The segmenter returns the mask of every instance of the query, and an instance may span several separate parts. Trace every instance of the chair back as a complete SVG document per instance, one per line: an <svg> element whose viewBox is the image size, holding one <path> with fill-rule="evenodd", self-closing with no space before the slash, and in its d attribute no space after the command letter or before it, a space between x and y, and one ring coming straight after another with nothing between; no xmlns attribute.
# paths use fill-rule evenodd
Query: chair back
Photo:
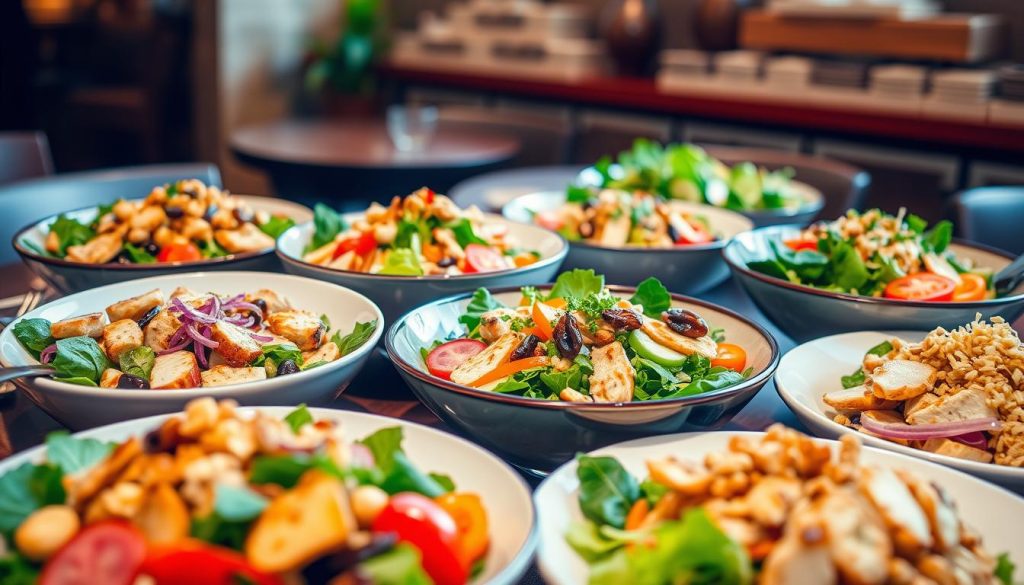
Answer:
<svg viewBox="0 0 1024 585"><path fill-rule="evenodd" d="M153 187L183 179L196 178L209 185L221 186L220 172L215 165L203 163L152 165L60 174L50 177L28 180L0 188L0 216L3 220L0 224L0 264L16 261L18 256L13 247L8 244L17 232L29 224L54 214L106 203L111 203L121 198L132 199L145 197Z"/></svg>
<svg viewBox="0 0 1024 585"><path fill-rule="evenodd" d="M833 219L842 215L849 209L860 209L865 199L871 180L870 175L865 171L846 163L822 157L769 149L707 146L706 151L726 164L732 165L748 161L770 170L774 170L789 167L795 171L794 178L813 187L821 192L825 200L824 207L816 219Z"/></svg>
<svg viewBox="0 0 1024 585"><path fill-rule="evenodd" d="M0 185L28 179L50 175L53 173L53 163L47 139L44 133L38 132L0 132Z"/></svg>
<svg viewBox="0 0 1024 585"><path fill-rule="evenodd" d="M1024 222L1024 186L986 186L963 191L954 196L953 203L957 219L957 228L961 237L1015 254L1024 254L1024 238L1020 229Z"/></svg>
<svg viewBox="0 0 1024 585"><path fill-rule="evenodd" d="M535 115L515 111L471 106L450 105L439 107L438 126L467 131L500 133L517 138L520 142L520 152L507 167L545 166L564 163L567 158L571 137L571 131L567 122L548 116Z"/></svg>

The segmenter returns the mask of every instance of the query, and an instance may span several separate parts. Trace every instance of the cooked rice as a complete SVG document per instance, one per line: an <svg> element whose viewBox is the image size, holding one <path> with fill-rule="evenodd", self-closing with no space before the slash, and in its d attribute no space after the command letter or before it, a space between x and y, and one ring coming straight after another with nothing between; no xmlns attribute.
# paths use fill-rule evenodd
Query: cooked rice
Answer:
<svg viewBox="0 0 1024 585"><path fill-rule="evenodd" d="M989 443L995 452L995 464L1024 467L1024 348L1016 332L1000 317L993 317L990 322L983 321L979 313L972 323L949 332L939 327L933 331L919 344L897 344L891 359L906 359L927 363L939 371L933 392L939 395L954 394L964 389L975 387L983 390L988 397L988 404L997 411L1003 427Z"/></svg>

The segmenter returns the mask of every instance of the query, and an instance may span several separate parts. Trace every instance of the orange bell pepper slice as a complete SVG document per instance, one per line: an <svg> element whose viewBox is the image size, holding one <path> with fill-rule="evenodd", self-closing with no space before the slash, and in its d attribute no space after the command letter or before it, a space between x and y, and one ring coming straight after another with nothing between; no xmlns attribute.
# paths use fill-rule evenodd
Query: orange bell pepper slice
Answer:
<svg viewBox="0 0 1024 585"><path fill-rule="evenodd" d="M550 362L548 356L540 356L536 357L530 357L498 365L495 369L483 375L469 384L469 386L477 388L527 369L548 365Z"/></svg>

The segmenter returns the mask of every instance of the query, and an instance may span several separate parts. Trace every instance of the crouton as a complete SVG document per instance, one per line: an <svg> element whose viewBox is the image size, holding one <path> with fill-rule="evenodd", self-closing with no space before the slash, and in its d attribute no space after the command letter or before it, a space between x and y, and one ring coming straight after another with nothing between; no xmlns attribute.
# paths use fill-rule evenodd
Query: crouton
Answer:
<svg viewBox="0 0 1024 585"><path fill-rule="evenodd" d="M247 222L236 229L219 229L214 232L214 238L221 247L233 254L266 250L274 247L275 240L263 232L255 225Z"/></svg>
<svg viewBox="0 0 1024 585"><path fill-rule="evenodd" d="M208 370L201 372L202 387L207 387L220 386L264 380L267 378L265 367L232 367L224 365L219 365L213 367Z"/></svg>
<svg viewBox="0 0 1024 585"><path fill-rule="evenodd" d="M152 389L180 389L200 387L201 383L200 369L193 353L188 351L178 351L168 354L157 356L150 377L150 385Z"/></svg>
<svg viewBox="0 0 1024 585"><path fill-rule="evenodd" d="M320 348L315 351L307 352L303 352L303 359L305 364L312 364L318 362L331 362L341 358L340 350L336 344L332 343L325 343Z"/></svg>
<svg viewBox="0 0 1024 585"><path fill-rule="evenodd" d="M158 353L170 347L170 340L181 325L180 320L167 309L163 309L149 322L143 330L144 334L144 344L148 346Z"/></svg>
<svg viewBox="0 0 1024 585"><path fill-rule="evenodd" d="M122 353L133 349L142 346L144 341L144 334L137 322L131 319L122 319L105 326L102 333L103 345L107 355L113 362L117 363Z"/></svg>
<svg viewBox="0 0 1024 585"><path fill-rule="evenodd" d="M635 381L635 373L621 343L616 341L602 347L593 349L591 356L593 364L594 372L590 377L590 394L596 402L627 402L632 401Z"/></svg>
<svg viewBox="0 0 1024 585"><path fill-rule="evenodd" d="M900 403L896 401L888 401L877 397L863 385L853 387L832 391L827 393L822 397L824 402L837 410L852 411L879 410L892 410Z"/></svg>
<svg viewBox="0 0 1024 585"><path fill-rule="evenodd" d="M287 310L270 314L265 320L265 324L274 334L282 336L295 344L302 351L314 350L320 347L325 339L327 331L325 326L319 317L307 311Z"/></svg>
<svg viewBox="0 0 1024 585"><path fill-rule="evenodd" d="M452 381L458 384L469 385L493 370L499 365L508 361L510 355L520 342L522 334L515 332L509 332L479 353L470 358L457 367L452 373L450 377Z"/></svg>
<svg viewBox="0 0 1024 585"><path fill-rule="evenodd" d="M890 360L875 370L870 375L872 392L879 398L901 401L910 399L926 392L932 387L937 375L936 369L928 364L907 360Z"/></svg>
<svg viewBox="0 0 1024 585"><path fill-rule="evenodd" d="M117 388L120 379L123 374L121 371L113 368L107 368L102 372L100 380L99 386L103 388Z"/></svg>
<svg viewBox="0 0 1024 585"><path fill-rule="evenodd" d="M262 355L261 345L253 338L249 331L239 326L219 321L212 326L210 338L219 344L214 351L223 357L225 362L229 365L238 368L250 364Z"/></svg>
<svg viewBox="0 0 1024 585"><path fill-rule="evenodd" d="M101 234L84 244L68 246L66 250L66 259L73 262L93 264L102 264L112 261L121 251L123 244L122 233L115 232Z"/></svg>
<svg viewBox="0 0 1024 585"><path fill-rule="evenodd" d="M103 335L104 327L106 324L105 314L101 313L91 313L85 315L69 318L51 324L51 334L54 339L63 339L73 337L85 336L95 338L99 338Z"/></svg>
<svg viewBox="0 0 1024 585"><path fill-rule="evenodd" d="M129 319L137 321L147 314L152 308L162 306L164 302L163 292L159 289L154 289L144 294L114 303L106 308L106 312L111 322Z"/></svg>
<svg viewBox="0 0 1024 585"><path fill-rule="evenodd" d="M921 448L923 450L942 455L973 461L984 463L990 463L994 457L991 452L973 447L947 438L934 438L926 441Z"/></svg>

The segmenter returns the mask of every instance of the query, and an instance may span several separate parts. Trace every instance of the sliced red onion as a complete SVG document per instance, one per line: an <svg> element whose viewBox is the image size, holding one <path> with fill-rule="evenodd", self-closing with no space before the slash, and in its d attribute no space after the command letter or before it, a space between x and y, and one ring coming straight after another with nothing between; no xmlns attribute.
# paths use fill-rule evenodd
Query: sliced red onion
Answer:
<svg viewBox="0 0 1024 585"><path fill-rule="evenodd" d="M187 335L186 327L191 323L191 320L186 320L176 331L169 340L168 343L169 346L175 346L179 344L186 339Z"/></svg>
<svg viewBox="0 0 1024 585"><path fill-rule="evenodd" d="M228 308L241 301L245 298L245 293L240 293L223 302L224 308Z"/></svg>
<svg viewBox="0 0 1024 585"><path fill-rule="evenodd" d="M164 355L172 353L183 350L188 347L193 342L190 338L176 345L170 346L165 349L161 351L156 352L156 355Z"/></svg>
<svg viewBox="0 0 1024 585"><path fill-rule="evenodd" d="M885 438L907 440L925 440L933 438L946 438L955 437L979 431L986 431L993 432L999 430L1001 426L999 421L993 417L945 423L910 425L902 423L882 423L869 416L860 416L860 424L870 432Z"/></svg>
<svg viewBox="0 0 1024 585"><path fill-rule="evenodd" d="M983 432L978 431L957 436L951 437L952 440L959 442L968 446L983 450L988 450L988 440Z"/></svg>
<svg viewBox="0 0 1024 585"><path fill-rule="evenodd" d="M47 364L51 362L55 356L57 349L56 344L51 344L40 352L40 356L39 361L44 364Z"/></svg>
<svg viewBox="0 0 1024 585"><path fill-rule="evenodd" d="M373 469L375 466L375 459L369 448L362 444L354 442L350 444L351 460L351 466L367 469Z"/></svg>
<svg viewBox="0 0 1024 585"><path fill-rule="evenodd" d="M197 358L198 363L200 367L204 369L208 369L208 363L206 355L206 350L202 345L197 344L193 346L193 350Z"/></svg>
<svg viewBox="0 0 1024 585"><path fill-rule="evenodd" d="M185 325L188 336L198 344L213 349L219 348L219 343L205 336L195 329L195 327L191 324Z"/></svg>
<svg viewBox="0 0 1024 585"><path fill-rule="evenodd" d="M271 336L261 335L254 332L250 332L250 336L255 340L261 342L268 342L273 341L274 338Z"/></svg>
<svg viewBox="0 0 1024 585"><path fill-rule="evenodd" d="M205 313L199 311L187 305L180 300L180 298L175 298L171 300L172 308L174 308L184 316L186 316L192 320L202 323L210 324L215 323L217 319Z"/></svg>
<svg viewBox="0 0 1024 585"><path fill-rule="evenodd" d="M247 311L258 314L262 316L262 311L259 306L252 303L244 302L237 302L232 304L225 304L224 307L226 309Z"/></svg>

